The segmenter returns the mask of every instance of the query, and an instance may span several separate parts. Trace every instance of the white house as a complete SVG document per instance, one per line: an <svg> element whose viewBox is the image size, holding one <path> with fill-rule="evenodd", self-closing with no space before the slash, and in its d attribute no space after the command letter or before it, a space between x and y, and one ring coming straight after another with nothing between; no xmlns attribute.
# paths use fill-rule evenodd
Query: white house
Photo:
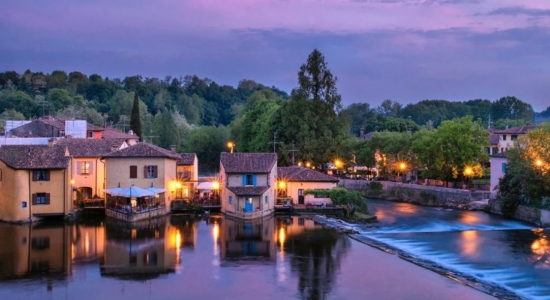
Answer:
<svg viewBox="0 0 550 300"><path fill-rule="evenodd" d="M339 180L332 176L313 170L303 167L294 166L290 167L278 167L278 179L277 186L279 199L286 198L291 198L294 205L299 204L311 204L315 205L322 204L330 204L333 202L328 198L317 198L312 195L304 195L305 190L329 190L337 186Z"/></svg>

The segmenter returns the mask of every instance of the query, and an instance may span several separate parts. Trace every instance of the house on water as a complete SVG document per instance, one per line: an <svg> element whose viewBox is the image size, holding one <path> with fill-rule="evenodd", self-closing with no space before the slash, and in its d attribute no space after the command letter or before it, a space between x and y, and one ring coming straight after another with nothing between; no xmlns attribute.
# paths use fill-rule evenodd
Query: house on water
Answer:
<svg viewBox="0 0 550 300"><path fill-rule="evenodd" d="M0 220L14 222L29 222L41 217L68 215L73 210L72 189L70 182L72 177L71 160L68 150L63 146L54 144L52 140L48 145L5 145L0 148Z"/></svg>
<svg viewBox="0 0 550 300"><path fill-rule="evenodd" d="M253 219L269 215L274 212L276 182L277 172L277 155L274 153L227 153L221 153L220 166L220 181L221 211L227 215L243 219Z"/></svg>
<svg viewBox="0 0 550 300"><path fill-rule="evenodd" d="M126 221L137 221L154 217L168 213L171 200L175 199L177 186L176 163L181 158L179 154L148 143L143 142L120 150L108 153L103 156L106 166L106 192L108 193L106 207L106 216L122 219Z"/></svg>

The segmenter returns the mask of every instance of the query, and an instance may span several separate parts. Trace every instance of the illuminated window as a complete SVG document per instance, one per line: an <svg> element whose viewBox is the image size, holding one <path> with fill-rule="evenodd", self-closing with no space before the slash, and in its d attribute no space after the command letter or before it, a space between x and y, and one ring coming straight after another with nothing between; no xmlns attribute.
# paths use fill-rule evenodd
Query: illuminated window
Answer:
<svg viewBox="0 0 550 300"><path fill-rule="evenodd" d="M90 162L86 161L85 162L81 162L81 174L88 175L86 174L90 174Z"/></svg>

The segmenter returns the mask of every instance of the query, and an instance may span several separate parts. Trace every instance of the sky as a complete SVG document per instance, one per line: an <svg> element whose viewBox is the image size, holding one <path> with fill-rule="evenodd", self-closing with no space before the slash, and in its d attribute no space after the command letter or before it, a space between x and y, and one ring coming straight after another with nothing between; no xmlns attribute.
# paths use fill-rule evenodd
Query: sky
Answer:
<svg viewBox="0 0 550 300"><path fill-rule="evenodd" d="M249 79L290 92L297 84L297 71L315 47L324 54L329 67L338 78L338 88L345 105L365 101L375 106L387 98L405 104L427 99L441 99L459 101L481 98L495 100L503 96L515 96L531 104L538 112L550 106L550 0L215 0L103 0L85 1L63 0L34 1L26 0L0 0L0 71L15 70L21 73L27 70L49 72L58 69L119 78L139 74L145 77L183 76L193 74L212 79L218 83L236 86L241 79Z"/></svg>

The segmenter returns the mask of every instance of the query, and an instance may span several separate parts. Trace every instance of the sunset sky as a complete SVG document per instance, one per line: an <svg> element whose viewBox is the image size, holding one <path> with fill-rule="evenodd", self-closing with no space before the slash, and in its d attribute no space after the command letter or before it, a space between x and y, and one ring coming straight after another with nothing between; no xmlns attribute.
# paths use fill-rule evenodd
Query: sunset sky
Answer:
<svg viewBox="0 0 550 300"><path fill-rule="evenodd" d="M222 84L237 85L239 80L247 78L288 91L297 86L297 70L315 47L324 53L330 68L339 79L338 87L345 103L366 102L376 105L388 98L405 104L427 99L466 100L480 98L494 100L502 96L513 95L532 104L537 112L550 106L550 0L228 0L96 0L92 1L52 0L47 1L5 0L0 3L0 71L15 70L21 73L27 70L49 72L58 69L117 77L140 74L146 77L178 76L192 74L210 78Z"/></svg>

